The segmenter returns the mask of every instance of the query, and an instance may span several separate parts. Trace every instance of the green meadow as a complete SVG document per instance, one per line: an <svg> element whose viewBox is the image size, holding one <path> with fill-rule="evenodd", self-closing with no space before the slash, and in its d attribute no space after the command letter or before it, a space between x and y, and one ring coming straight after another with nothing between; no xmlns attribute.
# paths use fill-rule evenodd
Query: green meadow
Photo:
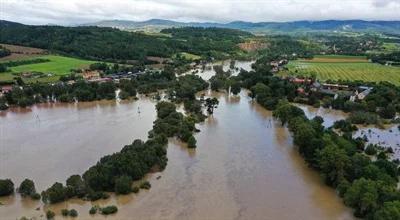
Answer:
<svg viewBox="0 0 400 220"><path fill-rule="evenodd" d="M45 55L34 58L39 58L51 60L48 62L41 63L22 65L14 67L9 67L10 71L5 73L0 73L0 81L12 81L14 77L19 75L19 73L30 72L41 72L46 74L50 74L53 76L49 76L38 78L24 78L24 82L37 82L35 81L44 82L53 82L58 80L60 76L68 74L71 72L71 69L75 69L86 68L91 64L96 61L92 61L75 58L68 57L57 55Z"/></svg>

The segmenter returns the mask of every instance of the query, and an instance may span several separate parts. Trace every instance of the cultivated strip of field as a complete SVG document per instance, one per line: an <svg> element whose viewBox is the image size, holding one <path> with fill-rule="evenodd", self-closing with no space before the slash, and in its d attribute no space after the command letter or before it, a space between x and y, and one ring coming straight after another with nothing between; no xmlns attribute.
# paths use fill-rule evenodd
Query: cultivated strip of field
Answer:
<svg viewBox="0 0 400 220"><path fill-rule="evenodd" d="M400 67L385 66L379 64L364 62L313 62L298 60L296 61L290 61L288 65L288 71L284 71L279 74L284 75L310 76L315 75L318 79L323 80L360 80L368 82L374 82L387 81L392 83L396 85L400 85Z"/></svg>
<svg viewBox="0 0 400 220"><path fill-rule="evenodd" d="M2 46L11 51L11 55L4 57L0 58L0 62L7 61L11 61L23 59L33 58L47 54L47 51L42 49L29 47L20 46L16 45L4 44L0 44Z"/></svg>
<svg viewBox="0 0 400 220"><path fill-rule="evenodd" d="M366 57L364 56L355 56L335 55L325 55L323 56L316 56L312 59L307 59L301 60L302 62L315 63L367 63L368 61Z"/></svg>

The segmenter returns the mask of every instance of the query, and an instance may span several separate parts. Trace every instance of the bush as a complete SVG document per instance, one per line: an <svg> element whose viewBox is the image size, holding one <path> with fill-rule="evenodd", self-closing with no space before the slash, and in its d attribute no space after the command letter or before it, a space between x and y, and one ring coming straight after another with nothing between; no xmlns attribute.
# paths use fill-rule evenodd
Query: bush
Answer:
<svg viewBox="0 0 400 220"><path fill-rule="evenodd" d="M31 195L31 198L34 200L40 200L41 196L39 193L35 193Z"/></svg>
<svg viewBox="0 0 400 220"><path fill-rule="evenodd" d="M196 148L196 144L197 142L195 138L193 137L195 136L190 136L190 139L189 137L187 144L188 142L188 148Z"/></svg>
<svg viewBox="0 0 400 220"><path fill-rule="evenodd" d="M53 219L54 219L55 215L55 213L53 211L49 210L46 212L46 217L48 220Z"/></svg>
<svg viewBox="0 0 400 220"><path fill-rule="evenodd" d="M118 208L116 206L112 205L110 206L108 206L100 209L101 213L101 214L106 215L113 214L117 212L118 210Z"/></svg>
<svg viewBox="0 0 400 220"><path fill-rule="evenodd" d="M367 155L375 155L377 152L377 150L375 146L371 144L370 144L366 147L365 152Z"/></svg>
<svg viewBox="0 0 400 220"><path fill-rule="evenodd" d="M144 181L144 182L140 184L140 188L145 189L150 189L151 188L151 184L147 181Z"/></svg>
<svg viewBox="0 0 400 220"><path fill-rule="evenodd" d="M89 214L93 215L97 213L98 207L94 206L90 208L92 209L89 210Z"/></svg>
<svg viewBox="0 0 400 220"><path fill-rule="evenodd" d="M6 196L11 195L14 191L14 186L13 182L9 179L0 179L0 196Z"/></svg>
<svg viewBox="0 0 400 220"><path fill-rule="evenodd" d="M33 181L29 179L25 179L20 185L18 189L18 191L23 197L27 196L31 196L36 193L36 191L35 186Z"/></svg>
<svg viewBox="0 0 400 220"><path fill-rule="evenodd" d="M139 191L139 187L136 186L132 188L132 192L134 193L138 193Z"/></svg>
<svg viewBox="0 0 400 220"><path fill-rule="evenodd" d="M78 212L74 209L73 209L69 210L68 216L69 215L71 217L77 217L78 216Z"/></svg>
<svg viewBox="0 0 400 220"><path fill-rule="evenodd" d="M45 191L42 192L42 198L43 202L47 203L47 202L51 203L55 203L63 201L67 198L67 192L66 187L63 186L63 184L56 182L50 188Z"/></svg>
<svg viewBox="0 0 400 220"><path fill-rule="evenodd" d="M68 216L69 214L69 213L68 209L62 209L61 212L62 216Z"/></svg>
<svg viewBox="0 0 400 220"><path fill-rule="evenodd" d="M351 123L356 124L377 124L378 122L378 118L376 114L367 112L353 112L349 117L348 119Z"/></svg>
<svg viewBox="0 0 400 220"><path fill-rule="evenodd" d="M347 120L338 120L340 121L335 121L333 126L335 129L339 129L343 132L351 132L356 131L358 130L357 126L353 125Z"/></svg>
<svg viewBox="0 0 400 220"><path fill-rule="evenodd" d="M379 115L383 118L387 119L391 119L395 117L396 115L396 109L394 105L390 104L380 110L379 113Z"/></svg>

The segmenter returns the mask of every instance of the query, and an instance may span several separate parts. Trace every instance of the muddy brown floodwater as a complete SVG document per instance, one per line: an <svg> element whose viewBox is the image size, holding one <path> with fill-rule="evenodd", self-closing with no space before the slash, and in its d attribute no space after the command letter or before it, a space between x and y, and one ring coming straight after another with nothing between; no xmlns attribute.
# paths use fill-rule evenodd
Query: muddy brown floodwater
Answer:
<svg viewBox="0 0 400 220"><path fill-rule="evenodd" d="M308 168L292 143L292 139L288 130L273 120L271 113L252 101L243 92L237 97L222 94L210 94L219 98L220 104L213 115L197 127L202 131L196 135L198 149L190 150L178 141L171 139L168 146L168 165L164 171L147 175L152 185L150 190L124 196L112 196L108 199L95 202L87 202L74 199L70 201L44 207L40 202L36 202L16 196L1 198L0 219L14 219L24 216L42 218L45 209L55 210L59 219L61 208L77 209L80 219L93 219L104 218L99 215L90 216L88 212L91 206L97 204L101 206L115 204L119 209L118 213L107 217L107 219L209 219L217 220L229 219L278 219L282 220L297 219L311 220L330 219L353 219L351 212L342 202L332 189L324 185L316 172ZM154 103L148 99L142 98L138 101L126 103L105 103L34 107L30 112L7 112L0 117L1 129L1 169L0 178L11 177L17 186L24 177L33 178L40 191L55 181L64 181L70 174L81 173L98 160L103 155L118 151L136 138L145 138L155 118ZM138 105L142 112L139 117L137 111Z"/></svg>

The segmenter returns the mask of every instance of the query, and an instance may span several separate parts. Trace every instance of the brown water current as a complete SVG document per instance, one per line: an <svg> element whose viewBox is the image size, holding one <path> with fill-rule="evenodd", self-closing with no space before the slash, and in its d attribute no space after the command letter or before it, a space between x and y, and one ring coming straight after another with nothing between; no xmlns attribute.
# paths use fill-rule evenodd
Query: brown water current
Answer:
<svg viewBox="0 0 400 220"><path fill-rule="evenodd" d="M220 104L213 115L197 126L202 131L195 135L198 148L190 150L177 140L171 139L168 146L168 165L164 171L151 174L147 177L152 185L151 190L142 190L138 193L125 196L111 196L110 199L90 202L74 199L61 203L43 207L43 204L15 196L0 198L0 219L15 219L23 216L43 218L44 210L50 209L56 212L57 218L61 219L60 213L62 208L75 209L79 212L78 219L210 219L214 220L233 219L278 219L282 220L297 219L311 220L330 219L353 219L351 212L342 202L332 189L324 185L316 171L308 168L293 145L290 133L273 120L271 113L252 101L242 92L240 96L229 96L225 94L208 94L219 98ZM155 117L154 102L143 97L137 101L124 103L105 102L33 107L29 112L5 112L0 118L1 137L0 178L11 177L17 186L24 177L32 178L40 191L57 181L64 181L69 175L82 172L92 165L102 156L120 150L124 144L128 144L137 138L145 139ZM103 206L113 204L117 205L119 209L117 214L106 217L99 215L89 216L89 209L96 204ZM141 115L136 111L140 105Z"/></svg>

